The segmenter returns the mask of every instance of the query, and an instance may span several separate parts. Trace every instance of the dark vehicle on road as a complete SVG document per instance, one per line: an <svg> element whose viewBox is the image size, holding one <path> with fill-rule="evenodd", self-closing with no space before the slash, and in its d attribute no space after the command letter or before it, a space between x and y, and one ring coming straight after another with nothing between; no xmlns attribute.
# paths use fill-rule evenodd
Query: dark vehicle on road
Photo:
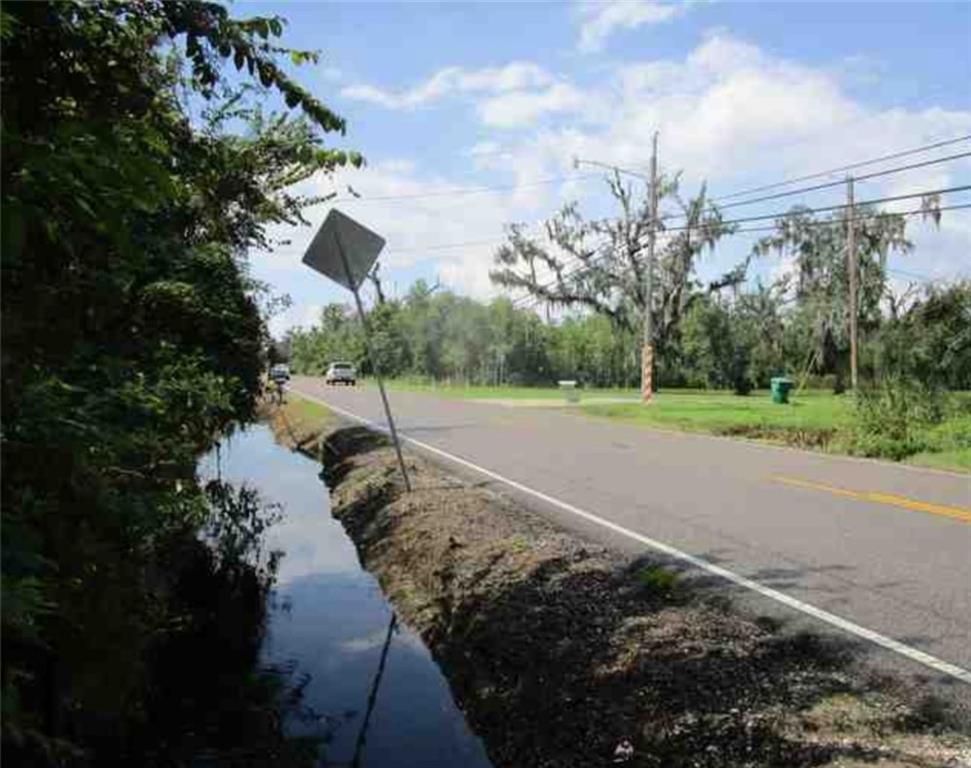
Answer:
<svg viewBox="0 0 971 768"><path fill-rule="evenodd" d="M269 374L269 378L275 386L275 393L277 401L282 403L284 399L284 389L290 378L290 370L288 364L275 364L270 369Z"/></svg>

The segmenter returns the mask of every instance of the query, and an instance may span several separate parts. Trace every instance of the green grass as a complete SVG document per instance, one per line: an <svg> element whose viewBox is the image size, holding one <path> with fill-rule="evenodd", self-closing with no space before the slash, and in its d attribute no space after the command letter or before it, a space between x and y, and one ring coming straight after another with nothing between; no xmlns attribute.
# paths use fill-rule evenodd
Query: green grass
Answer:
<svg viewBox="0 0 971 768"><path fill-rule="evenodd" d="M582 389L579 411L588 416L647 427L741 437L839 453L849 450L847 440L853 421L853 400L851 395L835 395L826 390L807 390L790 398L790 404L772 403L768 390L758 390L743 398L728 392L697 390L661 390L650 406L641 405L637 389ZM927 450L904 459L908 464L971 473L971 419L966 415L956 415L927 432ZM395 380L387 383L390 389L420 392L455 399L489 399L565 401L564 393L555 387L472 386L457 384L436 384L413 380ZM599 398L620 398L630 398L632 402L595 402ZM956 393L955 402L971 401L967 393Z"/></svg>
<svg viewBox="0 0 971 768"><path fill-rule="evenodd" d="M957 401L962 404L960 410L942 423L930 429L926 434L929 450L912 455L905 460L909 463L929 467L967 472L971 472L971 407L966 393L958 393Z"/></svg>
<svg viewBox="0 0 971 768"><path fill-rule="evenodd" d="M746 430L759 431L788 430L819 431L836 430L847 424L850 418L852 404L850 398L823 392L803 393L784 405L773 403L767 391L757 391L743 397L728 393L689 393L678 391L663 391L658 393L650 407L637 403L617 403L580 405L583 411L592 416L619 420L645 425L718 434L739 434Z"/></svg>
<svg viewBox="0 0 971 768"><path fill-rule="evenodd" d="M677 585L679 578L677 573L669 569L659 566L649 566L643 568L636 572L635 577L638 584L644 589L648 591L665 593L669 592Z"/></svg>
<svg viewBox="0 0 971 768"><path fill-rule="evenodd" d="M476 385L433 383L403 379L385 381L387 389L435 394L442 397L461 399L554 399L565 400L564 392L555 387L501 386L486 386ZM623 388L606 388L602 389L581 389L581 399L604 397L628 397L633 399L638 397L638 390ZM363 384L374 385L373 380L363 380Z"/></svg>
<svg viewBox="0 0 971 768"><path fill-rule="evenodd" d="M316 402L304 398L292 392L288 392L286 398L286 412L291 417L295 417L300 420L306 422L320 422L333 420L334 416L332 411L326 407Z"/></svg>
<svg viewBox="0 0 971 768"><path fill-rule="evenodd" d="M905 463L932 468L971 473L971 447L937 452L924 452L916 454L905 459Z"/></svg>

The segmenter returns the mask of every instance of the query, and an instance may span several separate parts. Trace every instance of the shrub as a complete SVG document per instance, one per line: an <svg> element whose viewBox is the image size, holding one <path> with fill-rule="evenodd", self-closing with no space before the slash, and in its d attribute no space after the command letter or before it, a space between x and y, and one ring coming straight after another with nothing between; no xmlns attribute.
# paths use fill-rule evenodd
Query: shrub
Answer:
<svg viewBox="0 0 971 768"><path fill-rule="evenodd" d="M925 450L939 450L932 429L943 422L945 417L953 408L944 390L903 377L894 376L884 378L880 383L870 388L863 388L857 393L849 449L853 454L897 460Z"/></svg>

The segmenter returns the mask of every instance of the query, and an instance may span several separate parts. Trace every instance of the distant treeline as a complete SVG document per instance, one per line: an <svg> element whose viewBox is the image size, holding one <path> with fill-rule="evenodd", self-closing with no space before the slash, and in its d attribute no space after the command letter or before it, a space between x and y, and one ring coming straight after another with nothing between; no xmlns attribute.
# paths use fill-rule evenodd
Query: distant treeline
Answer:
<svg viewBox="0 0 971 768"><path fill-rule="evenodd" d="M374 343L383 374L394 377L412 376L477 384L544 385L566 377L596 387L639 385L641 334L619 328L604 315L577 312L550 321L503 298L484 303L443 290L434 291L418 280L402 299L378 302L369 313ZM841 390L848 379L848 341L835 322L820 332L817 302L810 296L792 298L762 286L748 292L694 292L686 303L687 308L657 356L657 375L662 387L732 388L741 393L767 386L771 377L781 374L807 377L810 383ZM971 389L971 283L963 282L944 287L928 287L902 301L887 302L862 323L861 376L872 379L888 374L913 376L951 389ZM360 324L349 305L332 304L325 307L316 326L291 332L287 338L292 367L299 373L320 374L332 360L349 360L365 374L371 372Z"/></svg>

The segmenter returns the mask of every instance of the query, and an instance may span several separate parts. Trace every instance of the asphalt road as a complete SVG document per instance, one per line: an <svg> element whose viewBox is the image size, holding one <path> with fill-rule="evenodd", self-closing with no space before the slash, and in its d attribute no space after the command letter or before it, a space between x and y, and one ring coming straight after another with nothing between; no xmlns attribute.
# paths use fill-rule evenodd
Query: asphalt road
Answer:
<svg viewBox="0 0 971 768"><path fill-rule="evenodd" d="M719 438L658 431L593 419L565 409L516 409L402 392L388 393L400 433L632 531L754 581L763 586L967 671L971 669L971 478L879 462L836 457ZM293 389L368 420L385 424L378 391L373 388L326 387L320 379L295 377ZM874 645L874 653L892 656L929 679L965 688L958 678ZM570 518L563 506L511 490L549 515ZM566 522L593 530L598 525L576 519ZM644 548L626 535L630 552ZM858 634L850 639L867 647Z"/></svg>

